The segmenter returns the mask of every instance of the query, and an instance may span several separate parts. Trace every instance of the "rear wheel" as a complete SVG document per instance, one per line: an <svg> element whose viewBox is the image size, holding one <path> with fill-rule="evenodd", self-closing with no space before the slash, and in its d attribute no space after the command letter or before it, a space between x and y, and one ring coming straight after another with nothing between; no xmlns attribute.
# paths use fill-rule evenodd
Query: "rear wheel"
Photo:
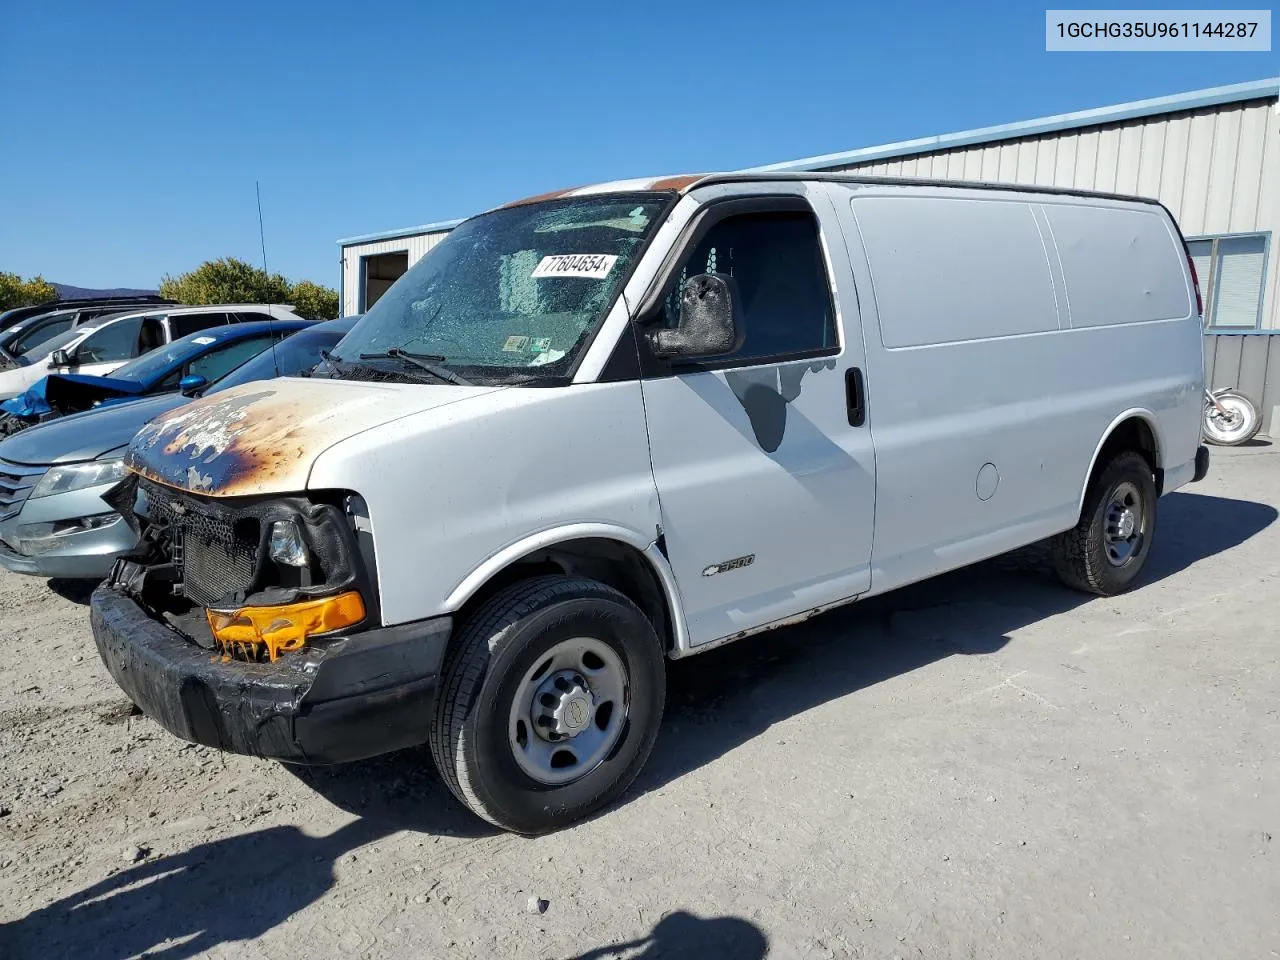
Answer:
<svg viewBox="0 0 1280 960"><path fill-rule="evenodd" d="M665 697L665 668L661 646L650 622L626 596L596 581L563 577L541 577L507 587L484 604L461 628L445 664L430 740L433 757L450 791L478 815L504 829L531 835L562 827L584 817L613 800L633 781L647 758L657 734Z"/></svg>
<svg viewBox="0 0 1280 960"><path fill-rule="evenodd" d="M1052 539L1052 555L1055 568L1062 581L1075 589L1106 596L1113 595L1128 589L1146 562L1155 528L1157 497L1151 467L1142 455L1132 452L1124 452L1116 456L1101 470L1088 490L1080 519L1076 526Z"/></svg>

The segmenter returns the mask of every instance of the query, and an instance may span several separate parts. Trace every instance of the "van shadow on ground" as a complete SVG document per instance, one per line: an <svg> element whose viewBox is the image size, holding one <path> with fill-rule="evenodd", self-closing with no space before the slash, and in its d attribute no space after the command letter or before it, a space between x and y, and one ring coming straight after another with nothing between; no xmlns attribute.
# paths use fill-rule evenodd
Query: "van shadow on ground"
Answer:
<svg viewBox="0 0 1280 960"><path fill-rule="evenodd" d="M0 928L0 957L124 958L143 953L172 960L194 956L221 944L258 937L324 896L334 885L334 866L344 854L401 830L477 837L494 832L455 802L434 772L425 747L362 763L294 772L312 788L358 818L327 836L311 837L294 826L280 826L210 841L182 853L139 864ZM1019 627L1090 601L1013 558L1004 558L938 578L784 629L672 664L665 726L648 766L630 795L655 788L713 760L790 716L949 656L986 654L1001 649ZM1244 542L1274 522L1278 512L1264 504L1177 492L1161 500L1159 529L1143 582L1156 582ZM737 918L701 919L672 913L641 941L589 950L583 960L611 955L608 951L641 950L639 957L763 957L767 943L757 929ZM714 944L716 938L739 938L737 954L684 949L683 942Z"/></svg>
<svg viewBox="0 0 1280 960"><path fill-rule="evenodd" d="M1016 630L1095 599L1065 588L1049 572L1041 550L1032 548L925 581L815 618L801 625L768 633L671 664L664 729L636 789L650 790L712 761L783 720L882 681L923 667L949 656L989 654L1002 648ZM1156 538L1137 590L1246 541L1275 521L1278 512L1268 504L1175 492L1160 500Z"/></svg>
<svg viewBox="0 0 1280 960"><path fill-rule="evenodd" d="M936 578L817 617L805 623L750 638L669 665L667 702L663 729L650 761L629 796L656 788L715 759L789 717L952 655L983 655L1001 649L1015 630L1095 599L1063 587L1046 569L1038 551L1033 548ZM459 806L435 776L425 747L365 763L303 774L327 799L360 816L388 816L427 832L458 832L470 821L477 832L486 830ZM1138 590L1246 541L1277 520L1277 510L1263 503L1175 492L1160 499L1157 535ZM398 797L383 785L407 779L411 786Z"/></svg>

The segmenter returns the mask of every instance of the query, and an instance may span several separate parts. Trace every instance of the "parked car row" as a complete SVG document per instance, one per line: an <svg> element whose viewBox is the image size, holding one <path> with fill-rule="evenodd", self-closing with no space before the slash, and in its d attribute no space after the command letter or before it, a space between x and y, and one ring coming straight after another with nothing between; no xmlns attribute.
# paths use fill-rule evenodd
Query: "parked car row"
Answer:
<svg viewBox="0 0 1280 960"><path fill-rule="evenodd" d="M35 349L51 338L100 316L126 310L173 304L173 301L157 296L132 296L97 299L64 300L51 303L13 308L0 314L0 370L8 369L18 365L18 357Z"/></svg>
<svg viewBox="0 0 1280 960"><path fill-rule="evenodd" d="M155 349L115 369L109 376L53 373L41 379L23 394L0 403L0 435L15 433L31 425L97 406L153 394L179 390L191 396L279 340L311 324L295 316L288 320L246 321L196 331Z"/></svg>
<svg viewBox="0 0 1280 960"><path fill-rule="evenodd" d="M305 373L315 366L355 323L355 317L315 324L275 306L239 305L231 307L170 310L162 327L168 334L217 315L222 326L203 326L116 369L111 377L54 374L24 395L0 405L11 421L35 424L0 443L0 564L15 572L49 577L100 578L108 573L116 556L135 547L137 536L100 497L123 476L122 456L128 443L147 421L193 400L243 383ZM256 315L287 319L249 320ZM150 313L138 318L145 322L157 319Z"/></svg>
<svg viewBox="0 0 1280 960"><path fill-rule="evenodd" d="M166 307L111 312L81 321L48 338L42 338L48 327L42 327L37 342L16 356L14 366L0 372L0 401L24 392L48 373L73 373L102 376L109 373L129 361L188 334L236 322L298 319L291 306L236 304L213 307ZM28 342L21 338L17 342L22 345Z"/></svg>

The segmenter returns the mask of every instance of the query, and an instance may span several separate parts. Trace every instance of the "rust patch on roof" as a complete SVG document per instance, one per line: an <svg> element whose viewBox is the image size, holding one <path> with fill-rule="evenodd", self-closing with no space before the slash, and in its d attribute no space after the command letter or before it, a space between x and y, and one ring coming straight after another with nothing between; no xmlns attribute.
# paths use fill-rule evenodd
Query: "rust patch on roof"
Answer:
<svg viewBox="0 0 1280 960"><path fill-rule="evenodd" d="M580 187L573 187L552 191L512 201L502 205L502 209L540 202L564 197Z"/></svg>
<svg viewBox="0 0 1280 960"><path fill-rule="evenodd" d="M653 182L650 189L661 191L670 190L681 192L708 175L704 173L672 176L658 179Z"/></svg>
<svg viewBox="0 0 1280 960"><path fill-rule="evenodd" d="M653 178L646 181L642 178L613 181L608 181L552 191L513 201L503 205L502 209L579 195L606 196L615 190L609 189L616 186L616 192L623 193L638 191L671 191L682 192L708 174L700 173Z"/></svg>

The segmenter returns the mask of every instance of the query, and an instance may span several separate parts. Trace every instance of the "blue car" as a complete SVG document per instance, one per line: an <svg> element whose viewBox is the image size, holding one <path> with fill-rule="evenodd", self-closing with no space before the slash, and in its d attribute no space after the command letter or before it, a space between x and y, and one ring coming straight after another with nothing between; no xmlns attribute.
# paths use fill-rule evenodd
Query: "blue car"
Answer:
<svg viewBox="0 0 1280 960"><path fill-rule="evenodd" d="M49 374L22 394L0 404L0 436L12 434L32 425L104 405L130 401L159 394L180 392L190 397L293 333L312 325L312 321L300 319L292 320L245 322L204 329L180 338L135 359L105 377L71 374Z"/></svg>

